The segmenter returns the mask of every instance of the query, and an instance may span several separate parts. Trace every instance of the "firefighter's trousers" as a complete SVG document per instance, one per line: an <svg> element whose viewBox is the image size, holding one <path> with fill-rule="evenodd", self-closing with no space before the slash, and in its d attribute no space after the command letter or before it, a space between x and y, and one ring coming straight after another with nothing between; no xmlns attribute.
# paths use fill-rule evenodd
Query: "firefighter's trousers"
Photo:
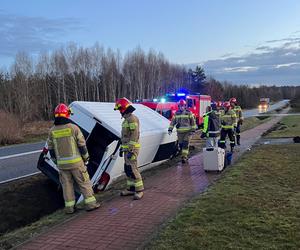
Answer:
<svg viewBox="0 0 300 250"><path fill-rule="evenodd" d="M237 144L240 144L240 129L241 123L240 125L239 121L235 129L236 140Z"/></svg>
<svg viewBox="0 0 300 250"><path fill-rule="evenodd" d="M220 147L224 149L226 148L226 139L227 135L228 135L230 142L231 151L233 151L233 149L235 145L235 141L234 130L232 129L226 129L222 128L221 131L220 143Z"/></svg>
<svg viewBox="0 0 300 250"><path fill-rule="evenodd" d="M60 181L62 185L63 190L63 194L65 202L65 207L72 207L75 205L74 182L77 183L78 187L79 187L80 191L84 197L84 201L87 208L94 205L96 202L93 191L92 186L87 170L86 166L83 164L79 168L68 170L59 170L59 175Z"/></svg>
<svg viewBox="0 0 300 250"><path fill-rule="evenodd" d="M181 155L182 159L186 160L188 159L189 151L189 145L191 137L191 133L190 132L187 132L183 133L177 133L178 137L178 141L181 152Z"/></svg>
<svg viewBox="0 0 300 250"><path fill-rule="evenodd" d="M139 151L138 149L134 149L132 153L134 154L130 157L132 158L128 158L128 153L130 152L125 152L124 157L125 162L124 167L124 171L127 177L127 190L130 191L136 192L140 192L144 190L143 180L138 168L137 159Z"/></svg>

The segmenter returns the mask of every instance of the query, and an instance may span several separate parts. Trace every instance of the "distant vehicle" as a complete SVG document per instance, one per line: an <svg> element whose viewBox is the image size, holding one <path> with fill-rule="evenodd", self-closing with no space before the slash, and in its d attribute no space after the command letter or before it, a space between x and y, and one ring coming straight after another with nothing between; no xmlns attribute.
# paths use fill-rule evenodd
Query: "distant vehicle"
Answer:
<svg viewBox="0 0 300 250"><path fill-rule="evenodd" d="M270 103L270 98L260 98L260 102L258 108L260 113L261 112L266 112L268 110Z"/></svg>
<svg viewBox="0 0 300 250"><path fill-rule="evenodd" d="M173 116L178 109L177 102L181 99L186 100L188 109L195 115L197 125L201 125L203 122L203 115L205 114L207 106L211 106L211 97L207 95L194 94L178 93L167 94L163 97L158 99L149 100L145 100L139 103L144 105L156 111L168 119L171 120Z"/></svg>

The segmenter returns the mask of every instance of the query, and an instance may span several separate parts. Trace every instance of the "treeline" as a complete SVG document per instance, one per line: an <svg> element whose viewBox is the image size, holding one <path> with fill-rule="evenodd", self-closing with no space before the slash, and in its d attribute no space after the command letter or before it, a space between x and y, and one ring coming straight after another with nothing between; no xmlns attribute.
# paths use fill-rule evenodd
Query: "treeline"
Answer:
<svg viewBox="0 0 300 250"><path fill-rule="evenodd" d="M50 53L41 53L35 61L25 53L18 53L9 72L0 72L0 110L17 115L24 121L47 119L53 119L53 109L58 103L63 102L68 104L75 100L90 101L113 102L118 98L124 96L132 100L157 97L181 88L211 95L214 100L226 100L233 96L237 98L244 108L256 107L259 97L269 97L274 101L285 98L291 99L299 89L295 87L266 87L252 88L248 86L239 86L220 82L212 78L207 79L202 68L198 67L194 70L187 70L185 66L169 62L162 53L158 53L152 50L146 53L140 47L123 55L117 50L105 49L97 43L93 46L88 48L80 47L74 44L70 44Z"/></svg>
<svg viewBox="0 0 300 250"><path fill-rule="evenodd" d="M66 47L57 50L50 54L40 54L36 62L25 53L20 53L16 56L15 61L11 68L10 72L2 72L0 75L0 110L20 115L23 120L42 119L51 119L53 116L53 109L59 102L70 103L75 100L108 102L124 96L132 100L147 98L151 98L162 95L168 91L173 91L184 86L189 82L189 73L183 65L172 64L166 59L162 53L157 53L151 49L147 54L139 47L123 56L120 52L109 49L106 50L97 44L89 48L84 48L71 44Z"/></svg>

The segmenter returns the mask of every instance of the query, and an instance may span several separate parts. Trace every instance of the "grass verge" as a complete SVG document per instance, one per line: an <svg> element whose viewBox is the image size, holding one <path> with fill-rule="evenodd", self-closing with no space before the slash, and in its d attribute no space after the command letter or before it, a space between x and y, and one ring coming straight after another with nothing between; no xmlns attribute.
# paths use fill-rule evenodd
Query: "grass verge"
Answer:
<svg viewBox="0 0 300 250"><path fill-rule="evenodd" d="M251 129L257 126L270 120L271 120L271 117L270 117L266 115L267 116L251 117L245 118L245 119L242 126L241 127L241 132Z"/></svg>
<svg viewBox="0 0 300 250"><path fill-rule="evenodd" d="M252 152L246 153L238 163L232 168L213 186L205 193L194 199L178 212L175 218L166 225L145 249L300 249L300 243L300 173L299 168L300 160L299 153L300 145L268 145L255 148Z"/></svg>
<svg viewBox="0 0 300 250"><path fill-rule="evenodd" d="M287 116L285 117L272 128L268 131L267 132L265 136L268 138L274 138L287 137L291 137L300 136L300 116L298 115L290 115L292 116Z"/></svg>

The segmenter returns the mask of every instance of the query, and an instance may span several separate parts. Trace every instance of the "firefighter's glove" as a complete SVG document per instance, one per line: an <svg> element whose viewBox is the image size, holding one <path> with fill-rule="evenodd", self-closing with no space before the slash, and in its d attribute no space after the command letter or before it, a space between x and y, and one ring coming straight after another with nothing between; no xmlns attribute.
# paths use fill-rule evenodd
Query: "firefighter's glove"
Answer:
<svg viewBox="0 0 300 250"><path fill-rule="evenodd" d="M120 148L119 152L119 156L122 157L123 157L123 154L124 152L122 148Z"/></svg>
<svg viewBox="0 0 300 250"><path fill-rule="evenodd" d="M127 159L132 160L132 159L134 155L132 152L128 152L127 155Z"/></svg>
<svg viewBox="0 0 300 250"><path fill-rule="evenodd" d="M89 163L89 160L87 160L84 162L84 163L86 167Z"/></svg>
<svg viewBox="0 0 300 250"><path fill-rule="evenodd" d="M207 134L203 132L202 131L201 138L203 139L207 137Z"/></svg>
<svg viewBox="0 0 300 250"><path fill-rule="evenodd" d="M243 120L241 120L243 119L239 120L239 124L242 125L243 124Z"/></svg>
<svg viewBox="0 0 300 250"><path fill-rule="evenodd" d="M224 121L221 122L222 125L226 125L226 122Z"/></svg>
<svg viewBox="0 0 300 250"><path fill-rule="evenodd" d="M172 129L168 129L168 134L171 135L172 133Z"/></svg>

